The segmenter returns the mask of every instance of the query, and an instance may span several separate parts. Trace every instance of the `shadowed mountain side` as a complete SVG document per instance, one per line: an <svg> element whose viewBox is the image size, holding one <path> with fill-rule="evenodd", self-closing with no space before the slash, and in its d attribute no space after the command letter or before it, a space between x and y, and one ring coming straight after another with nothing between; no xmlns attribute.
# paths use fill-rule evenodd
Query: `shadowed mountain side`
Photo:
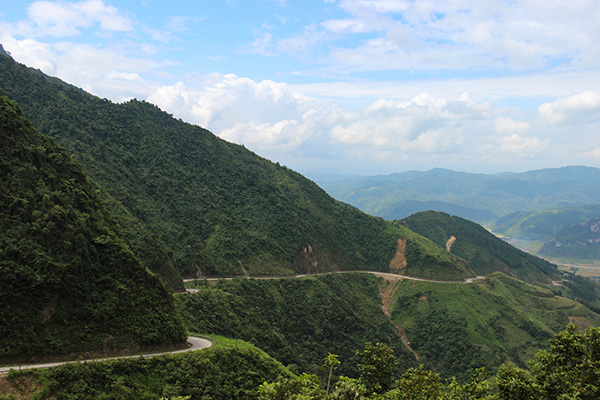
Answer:
<svg viewBox="0 0 600 400"><path fill-rule="evenodd" d="M2 301L0 312L0 358L8 359L18 355L23 362L27 356L88 351L115 351L124 348L133 349L168 343L184 343L186 336L171 295L159 278L148 271L128 248L117 227L78 163L55 144L52 139L39 134L14 102L0 95L0 297Z"/></svg>

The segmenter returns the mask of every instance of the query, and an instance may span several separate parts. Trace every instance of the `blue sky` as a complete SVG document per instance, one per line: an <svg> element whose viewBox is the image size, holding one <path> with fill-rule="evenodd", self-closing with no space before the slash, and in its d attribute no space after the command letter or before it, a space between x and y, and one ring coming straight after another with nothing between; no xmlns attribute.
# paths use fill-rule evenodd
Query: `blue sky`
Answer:
<svg viewBox="0 0 600 400"><path fill-rule="evenodd" d="M0 42L18 61L119 103L133 97L150 101L182 120L203 126L228 141L241 143L259 154L309 175L318 170L349 174L380 174L438 167L475 172L519 171L568 165L600 166L600 2L595 0L461 1L356 0L170 1L116 1L102 0L29 2L4 0L0 12Z"/></svg>

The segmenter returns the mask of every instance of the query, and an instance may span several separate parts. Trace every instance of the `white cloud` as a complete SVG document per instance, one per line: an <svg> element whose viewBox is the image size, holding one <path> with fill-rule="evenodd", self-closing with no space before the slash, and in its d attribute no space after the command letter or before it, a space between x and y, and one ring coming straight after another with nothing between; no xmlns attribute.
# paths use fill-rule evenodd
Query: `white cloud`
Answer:
<svg viewBox="0 0 600 400"><path fill-rule="evenodd" d="M516 121L509 117L498 117L495 122L495 128L498 133L505 134L521 134L525 133L530 130L530 124L526 122Z"/></svg>
<svg viewBox="0 0 600 400"><path fill-rule="evenodd" d="M324 20L321 25L324 29L342 35L343 41L330 48L331 71L351 72L391 70L485 70L504 69L519 71L541 68L552 68L557 65L599 66L597 38L600 34L600 3L592 1L569 2L529 0L508 3L489 0L474 2L444 2L379 0L375 1L355 0L343 0L337 5L349 15L345 18Z"/></svg>
<svg viewBox="0 0 600 400"><path fill-rule="evenodd" d="M120 32L132 30L132 23L130 19L120 14L116 8L105 4L100 0L87 0L80 2L64 2L40 1L32 3L28 9L29 20L34 24L31 28L32 33L38 36L50 36L59 37L72 36L79 33L79 28L88 28L95 24L99 25L101 29L108 31L118 31Z"/></svg>
<svg viewBox="0 0 600 400"><path fill-rule="evenodd" d="M589 118L600 115L600 92L589 90L584 92L559 99L553 102L544 103L537 108L541 119L545 122L552 124L556 124L576 120L581 123L587 121Z"/></svg>
<svg viewBox="0 0 600 400"><path fill-rule="evenodd" d="M518 156L527 156L531 157L535 155L548 144L547 140L543 140L538 137L525 137L515 133L515 134L504 136L498 139L498 143L500 146L500 150Z"/></svg>

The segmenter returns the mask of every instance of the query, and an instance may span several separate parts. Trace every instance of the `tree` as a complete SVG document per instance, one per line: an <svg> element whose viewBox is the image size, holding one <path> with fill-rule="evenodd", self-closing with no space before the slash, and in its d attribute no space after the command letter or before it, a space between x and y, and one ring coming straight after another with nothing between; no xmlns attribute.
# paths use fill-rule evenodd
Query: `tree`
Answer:
<svg viewBox="0 0 600 400"><path fill-rule="evenodd" d="M338 356L331 353L329 353L324 362L323 367L329 367L329 374L327 387L326 394L329 395L329 391L330 387L332 372L335 369L341 364L337 357Z"/></svg>
<svg viewBox="0 0 600 400"><path fill-rule="evenodd" d="M382 393L388 390L391 386L393 379L394 368L397 362L393 349L386 345L381 343L373 344L367 341L365 348L362 352L357 352L358 357L362 362L358 367L360 374L360 379L369 393Z"/></svg>
<svg viewBox="0 0 600 400"><path fill-rule="evenodd" d="M590 328L586 330L581 330L573 324L569 324L566 330L559 333L550 342L550 348L537 353L530 365L530 370L525 370L510 364L501 367L498 374L498 384L500 399L580 399L584 400L600 398L600 328Z"/></svg>

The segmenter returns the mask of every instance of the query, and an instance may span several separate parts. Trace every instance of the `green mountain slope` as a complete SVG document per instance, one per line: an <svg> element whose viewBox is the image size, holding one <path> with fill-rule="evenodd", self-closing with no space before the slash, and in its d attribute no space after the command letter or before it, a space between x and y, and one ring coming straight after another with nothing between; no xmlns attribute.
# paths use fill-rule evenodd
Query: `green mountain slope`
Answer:
<svg viewBox="0 0 600 400"><path fill-rule="evenodd" d="M184 341L185 334L172 297L158 277L150 273L130 251L79 164L70 156L56 146L50 138L40 135L23 116L19 106L0 95L0 299L0 358L83 351L145 346Z"/></svg>
<svg viewBox="0 0 600 400"><path fill-rule="evenodd" d="M552 239L556 233L562 229L569 226L579 224L591 219L600 217L600 205L595 204L578 207L568 207L526 212L524 211L513 213L499 219L491 224L490 228L495 232L511 238L527 240L537 240L546 241Z"/></svg>
<svg viewBox="0 0 600 400"><path fill-rule="evenodd" d="M344 269L386 270L404 267L404 259L411 260L408 273L430 275L434 269L448 278L460 279L472 274L461 260L406 229L366 215L352 207L335 201L311 181L284 167L271 163L240 146L225 142L204 129L177 120L150 104L138 101L116 104L92 96L15 62L10 57L0 56L0 88L10 97L18 101L26 114L42 132L52 137L76 156L92 179L102 188L110 208L116 216L134 251L150 268L164 276L168 275L169 268L160 268L170 259L183 274L227 275L256 274L283 274ZM157 263L156 253L164 260Z"/></svg>
<svg viewBox="0 0 600 400"><path fill-rule="evenodd" d="M413 231L430 239L468 262L477 275L488 275L496 270L529 282L550 283L552 279L559 279L559 273L553 264L515 248L503 240L495 236L480 225L457 216L451 216L441 212L428 211L418 213L397 222Z"/></svg>
<svg viewBox="0 0 600 400"><path fill-rule="evenodd" d="M355 352L362 349L366 341L385 343L395 348L403 366L407 367L414 364L409 355L403 348L397 331L382 312L380 294L380 280L372 275L357 273L344 273L313 276L301 278L259 280L251 279L219 280L215 286L202 283L197 293L180 294L176 296L180 311L190 330L236 338L240 338L255 344L286 365L294 365L295 370L321 374L323 360L329 352L339 355L343 362L339 374L347 374L356 369L357 360Z"/></svg>
<svg viewBox="0 0 600 400"><path fill-rule="evenodd" d="M600 218L595 218L576 225L566 227L557 232L553 239L545 243L539 250L539 254L548 256L583 259L600 259Z"/></svg>
<svg viewBox="0 0 600 400"><path fill-rule="evenodd" d="M566 167L525 172L490 175L459 172L442 169L435 169L424 172L414 171L383 176L364 177L335 182L324 182L323 186L333 197L351 204L369 213L391 219L401 219L415 212L431 209L455 213L462 217L472 219L481 223L487 223L514 212L541 210L566 206L579 206L587 204L597 204L600 193L600 169L584 167Z"/></svg>
<svg viewBox="0 0 600 400"><path fill-rule="evenodd" d="M320 367L329 352L339 355L341 363L339 374L352 374L356 369L357 360L355 351L361 349L365 341L386 343L393 348L400 359L400 371L420 363L434 368L446 377L456 375L465 380L477 367L486 366L493 370L508 360L523 365L537 350L547 347L547 340L572 321L582 326L599 326L600 316L577 301L559 296L569 288L554 285L549 289L531 285L497 272L483 279L469 283L442 283L390 278L386 280L364 273L331 274L292 279L247 280L243 279L221 280L215 284L201 283L198 292L176 295L180 310L190 329L208 334L215 333L243 339L259 346L285 364L292 364L295 370L325 374ZM399 327L406 333L410 347L419 355L419 360L405 347Z"/></svg>
<svg viewBox="0 0 600 400"><path fill-rule="evenodd" d="M523 365L538 349L546 347L547 341L553 334L562 329L571 321L583 327L600 325L600 316L576 301L557 296L550 290L531 285L497 272L480 281L469 284L448 284L424 282L399 281L395 284L391 314L395 322L404 329L413 349L419 354L422 362L447 376L457 375L464 378L473 368L485 366L492 370L508 360Z"/></svg>

